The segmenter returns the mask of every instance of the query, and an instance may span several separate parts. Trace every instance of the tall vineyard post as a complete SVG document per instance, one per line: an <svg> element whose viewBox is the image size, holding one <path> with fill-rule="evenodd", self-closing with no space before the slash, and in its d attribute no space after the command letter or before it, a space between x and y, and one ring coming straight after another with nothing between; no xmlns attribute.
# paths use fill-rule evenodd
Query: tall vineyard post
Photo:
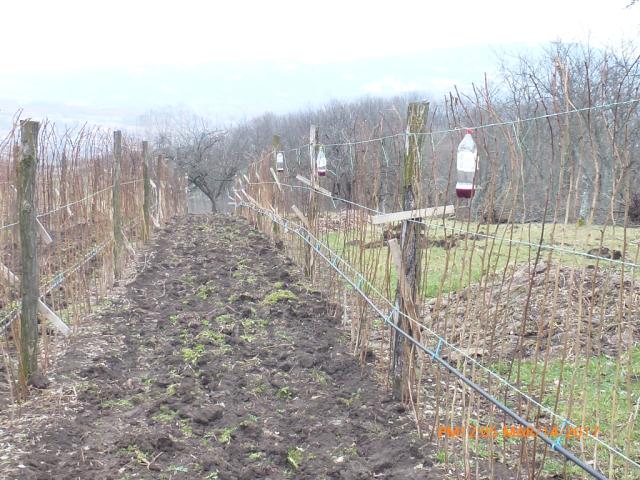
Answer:
<svg viewBox="0 0 640 480"><path fill-rule="evenodd" d="M422 224L406 220L402 222L401 239L401 260L397 270L399 279L396 294L396 302L399 311L394 314L394 323L411 336L419 339L420 333L408 319L418 317L416 306L420 256L418 244L422 229ZM423 102L409 103L407 117L407 131L405 153L403 167L403 177L402 194L403 210L411 211L416 208L420 176L420 145L423 139L417 135L422 133L428 113L428 102ZM410 398L410 390L413 390L415 382L415 347L403 336L392 330L393 351L391 355L391 372L393 384L393 394L396 399L407 402Z"/></svg>
<svg viewBox="0 0 640 480"><path fill-rule="evenodd" d="M113 178L114 178L112 199L113 207L113 225L114 247L114 271L116 279L121 277L123 265L122 258L123 241L122 218L121 178L122 148L122 135L120 131L114 131L114 141L113 154L114 158L113 165Z"/></svg>
<svg viewBox="0 0 640 480"><path fill-rule="evenodd" d="M319 151L319 128L315 125L310 126L309 146L310 168L310 178L313 185L318 185L317 159ZM309 194L308 207L306 217L311 229L312 234L316 232L317 228L318 203L315 189L310 189ZM305 245L305 274L310 277L313 282L315 260L311 245Z"/></svg>
<svg viewBox="0 0 640 480"><path fill-rule="evenodd" d="M39 284L37 242L37 232L36 173L38 162L38 134L40 126L38 122L30 121L22 121L20 125L21 135L20 159L18 164L18 194L21 260L20 295L22 300L21 307L19 336L20 351L19 378L20 382L21 396L25 396L27 391L27 385L32 375L36 373L38 364L38 319L37 304L39 297Z"/></svg>

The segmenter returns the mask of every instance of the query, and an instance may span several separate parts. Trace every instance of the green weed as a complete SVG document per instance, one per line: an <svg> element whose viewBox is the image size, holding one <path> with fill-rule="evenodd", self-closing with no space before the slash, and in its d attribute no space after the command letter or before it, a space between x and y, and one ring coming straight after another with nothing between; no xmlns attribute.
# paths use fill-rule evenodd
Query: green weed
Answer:
<svg viewBox="0 0 640 480"><path fill-rule="evenodd" d="M100 406L104 409L115 408L115 407L124 408L129 408L133 407L133 403L130 400L126 399L117 399L115 400L108 400L101 402Z"/></svg>
<svg viewBox="0 0 640 480"><path fill-rule="evenodd" d="M297 296L289 290L285 289L280 289L274 291L269 294L264 298L263 303L269 305L274 305L279 302L283 301L292 300L296 300Z"/></svg>
<svg viewBox="0 0 640 480"><path fill-rule="evenodd" d="M199 344L194 346L194 348L182 348L182 355L185 362L190 364L195 365L205 352L205 348L203 344Z"/></svg>

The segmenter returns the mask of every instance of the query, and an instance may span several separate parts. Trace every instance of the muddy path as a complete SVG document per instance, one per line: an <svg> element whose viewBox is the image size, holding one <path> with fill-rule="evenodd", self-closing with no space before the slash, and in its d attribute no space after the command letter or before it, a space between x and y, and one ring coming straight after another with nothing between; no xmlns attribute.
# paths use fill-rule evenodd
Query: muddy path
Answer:
<svg viewBox="0 0 640 480"><path fill-rule="evenodd" d="M409 413L390 399L389 394L364 373L344 346L345 340L320 293L311 289L291 261L241 219L222 216L192 216L180 219L159 232L149 250L140 258L137 277L75 336L50 375L53 386L34 394L20 422L5 422L5 438L13 438L12 452L0 465L1 478L38 479L257 479L261 478L358 479L433 479L445 477L443 466L434 463L434 454L418 439Z"/></svg>

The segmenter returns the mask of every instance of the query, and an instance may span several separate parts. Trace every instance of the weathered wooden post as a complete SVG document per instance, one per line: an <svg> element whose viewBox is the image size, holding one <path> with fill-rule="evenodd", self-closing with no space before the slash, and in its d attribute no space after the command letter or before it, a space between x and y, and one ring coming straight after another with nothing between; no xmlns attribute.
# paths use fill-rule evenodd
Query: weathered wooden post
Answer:
<svg viewBox="0 0 640 480"><path fill-rule="evenodd" d="M36 180L39 122L26 120L21 122L21 156L17 164L19 221L21 256L21 266L20 289L21 303L19 380L22 391L26 394L26 387L31 378L37 371L38 343L38 326L37 317L39 294L39 276L37 248L36 185Z"/></svg>
<svg viewBox="0 0 640 480"><path fill-rule="evenodd" d="M156 171L157 193L157 216L158 226L162 225L165 216L164 209L164 200L165 192L163 191L164 185L164 159L162 154L157 157Z"/></svg>
<svg viewBox="0 0 640 480"><path fill-rule="evenodd" d="M124 242L122 228L122 214L121 191L121 172L122 150L122 138L121 131L114 131L114 142L113 153L114 157L112 198L113 218L114 252L114 275L116 279L120 278L122 273L122 252Z"/></svg>
<svg viewBox="0 0 640 480"><path fill-rule="evenodd" d="M400 268L398 272L398 285L396 293L396 303L399 311L394 314L394 323L410 336L418 340L420 331L409 319L417 319L416 299L420 261L419 237L421 233L421 225L408 219L403 221L401 237L401 251ZM403 209L410 212L416 208L416 189L419 183L420 164L419 160L422 138L418 134L422 132L428 114L429 102L411 102L408 107L404 163L403 161ZM393 349L391 363L391 371L394 399L408 402L410 390L414 384L415 348L405 337L393 330Z"/></svg>
<svg viewBox="0 0 640 480"><path fill-rule="evenodd" d="M278 179L277 172L273 169L273 165L277 163L277 156L279 151L281 151L281 143L279 135L273 135L272 143L273 149L273 158L269 164L268 169L276 183L271 185L271 195L272 205L275 210L277 215L280 215L281 211L280 205L281 201L281 196L280 192L282 188ZM274 237L280 239L280 229L278 224L274 222L273 225L273 229Z"/></svg>
<svg viewBox="0 0 640 480"><path fill-rule="evenodd" d="M152 203L151 181L149 171L149 160L148 141L143 141L142 144L143 166L143 181L144 187L143 210L144 221L143 230L143 240L145 241L149 239L151 230L151 201Z"/></svg>
<svg viewBox="0 0 640 480"><path fill-rule="evenodd" d="M317 159L319 148L319 128L315 125L310 125L310 140L309 149L311 164L311 181L313 186L310 190L309 203L309 207L307 213L307 221L311 228L311 234L315 235L316 229L316 223L318 208L315 187L318 186ZM306 275L310 277L313 283L314 271L314 258L312 246L308 243L305 246L305 266L304 271Z"/></svg>

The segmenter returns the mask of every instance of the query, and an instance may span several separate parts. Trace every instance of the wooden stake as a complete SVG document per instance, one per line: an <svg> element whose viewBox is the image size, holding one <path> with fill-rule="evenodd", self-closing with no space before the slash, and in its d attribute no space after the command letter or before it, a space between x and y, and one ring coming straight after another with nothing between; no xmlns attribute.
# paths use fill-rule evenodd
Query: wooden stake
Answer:
<svg viewBox="0 0 640 480"><path fill-rule="evenodd" d="M305 227L308 231L311 231L311 226L307 218L300 210L296 205L292 205L291 207L293 211L296 215L303 223Z"/></svg>
<svg viewBox="0 0 640 480"><path fill-rule="evenodd" d="M114 275L116 279L121 278L122 268L122 252L123 246L122 223L121 183L122 140L122 136L120 131L114 131L114 148L113 153L114 157L113 174L113 193L112 197L113 219L114 251Z"/></svg>
<svg viewBox="0 0 640 480"><path fill-rule="evenodd" d="M412 319L417 319L416 303L420 258L420 250L418 246L421 225L408 219L402 223L401 246L402 258L398 274L400 278L396 292L396 304L403 315L395 315L394 321L399 328L415 338L419 338L420 331L406 316ZM419 183L419 159L422 137L414 134L420 133L423 129L429 106L428 102L414 102L409 104L407 116L407 131L403 169L403 211L415 211L416 197L415 189ZM414 386L415 375L414 371L415 359L415 353L409 341L393 329L392 334L392 342L393 348L391 362L391 374L394 399L406 402L411 398L410 391Z"/></svg>
<svg viewBox="0 0 640 480"><path fill-rule="evenodd" d="M27 391L27 385L32 375L37 372L38 345L38 330L37 315L39 295L39 276L37 248L36 187L36 181L39 123L27 120L21 122L21 158L17 165L20 238L21 258L21 279L20 283L21 307L20 340L19 381L24 395Z"/></svg>
<svg viewBox="0 0 640 480"><path fill-rule="evenodd" d="M374 225L413 219L449 215L453 215L455 212L455 208L452 204L447 206L433 207L419 209L411 211L407 211L376 215L370 217L370 222Z"/></svg>
<svg viewBox="0 0 640 480"><path fill-rule="evenodd" d="M318 180L316 161L319 149L319 130L317 126L311 124L310 129L310 141L309 148L311 163L311 179L312 185L318 185ZM307 214L308 223L310 226L310 233L315 235L315 227L318 210L316 191L311 189L309 197L309 206ZM314 258L312 246L307 243L305 246L305 265L304 272L313 282L314 270Z"/></svg>
<svg viewBox="0 0 640 480"><path fill-rule="evenodd" d="M42 239L44 243L48 245L52 243L54 241L53 240L48 232L36 216L36 222L38 230L38 233Z"/></svg>
<svg viewBox="0 0 640 480"><path fill-rule="evenodd" d="M276 173L272 167L270 167L270 171L274 179L279 190L282 192L283 190Z"/></svg>
<svg viewBox="0 0 640 480"><path fill-rule="evenodd" d="M143 210L144 219L143 232L143 240L148 240L151 232L151 214L152 192L151 181L149 171L149 157L148 142L143 140L142 144L143 166L143 179L144 187Z"/></svg>

